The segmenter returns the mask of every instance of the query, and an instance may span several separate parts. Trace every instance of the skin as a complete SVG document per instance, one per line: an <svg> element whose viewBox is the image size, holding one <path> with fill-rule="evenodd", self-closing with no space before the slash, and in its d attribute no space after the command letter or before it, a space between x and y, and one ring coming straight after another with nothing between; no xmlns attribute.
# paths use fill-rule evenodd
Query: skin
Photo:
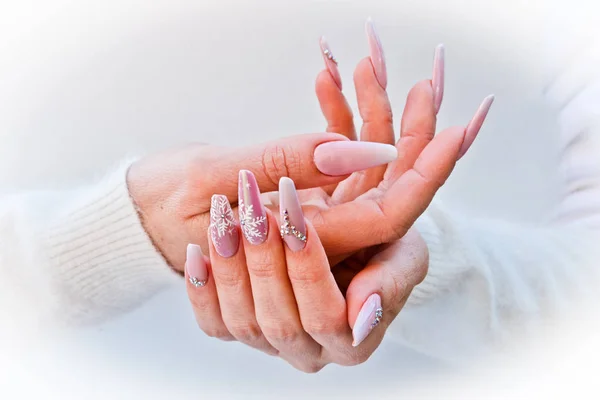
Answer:
<svg viewBox="0 0 600 400"><path fill-rule="evenodd" d="M187 289L199 326L210 336L226 340L237 340L271 355L277 355L298 369L307 372L317 372L327 364L354 365L365 362L380 344L387 328L401 310L413 289L426 276L428 264L428 247L415 229L407 229L427 206L438 187L442 185L458 158L461 141L457 139L465 128L452 128L441 133L433 141L436 119L431 81L421 81L409 93L401 124L401 137L397 144L401 157L389 165L354 174L340 183L301 191L299 195L308 223L308 241L305 250L294 253L281 243L275 218L278 198L275 194L263 196L272 212L268 213L270 226L268 239L257 247L242 241L238 255L230 259L221 258L210 245L210 257L205 258L213 277L204 288L196 288L188 282ZM376 80L368 58L359 63L354 75L360 113L364 123L361 130L361 139L389 143L394 141L391 108L387 95ZM350 107L329 72L324 69L317 78L316 91L330 132L343 132L351 141L356 138ZM366 299L373 293L381 295L384 312L382 323L357 347L352 346L351 327ZM344 243L349 235L360 234L354 228L366 229L371 236L373 221L386 225L385 218L410 215L407 226L396 224L389 228L396 234L383 230L381 242L369 246ZM335 243L332 253L327 253L320 239L325 243ZM363 224L365 214L369 215L370 223Z"/></svg>
<svg viewBox="0 0 600 400"><path fill-rule="evenodd" d="M401 239L429 204L436 192L451 173L464 138L465 127L449 128L434 135L436 118L430 80L422 81L410 91L402 118L401 136L396 145L400 158L390 164L347 176L334 177L321 174L313 164L314 148L327 141L353 138L352 114L343 95L327 71L322 71L317 80L317 92L330 132L337 129L338 133L305 134L243 149L235 149L201 145L190 145L143 158L130 167L127 178L130 194L138 209L142 223L157 248L174 269L181 272L184 268L187 243L197 243L208 254L207 231L211 196L216 193L225 195L234 206L237 199L237 176L240 169L247 169L254 173L262 193L276 191L279 178L287 176L294 180L299 191L305 217L313 224L333 265L361 249ZM361 132L361 139L388 143L393 142L393 125L390 105L385 91L379 86L369 62L367 58L360 62L355 73L355 83L360 113L364 122ZM267 193L264 197L267 206L276 207L276 202Z"/></svg>

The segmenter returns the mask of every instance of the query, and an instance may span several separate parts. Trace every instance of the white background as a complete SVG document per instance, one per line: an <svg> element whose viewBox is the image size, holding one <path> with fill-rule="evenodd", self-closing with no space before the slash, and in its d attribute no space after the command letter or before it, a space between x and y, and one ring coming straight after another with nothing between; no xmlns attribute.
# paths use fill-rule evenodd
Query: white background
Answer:
<svg viewBox="0 0 600 400"><path fill-rule="evenodd" d="M314 77L324 67L318 45L319 35L326 35L339 62L345 91L354 106L351 81L353 66L368 53L363 24L368 15L374 18L386 52L390 94L396 117L400 116L410 85L431 75L433 48L442 41L447 46L446 93L438 125L466 124L486 94L496 93L496 102L477 141L440 195L445 201L466 214L541 221L557 198L556 168L557 129L552 112L542 102L543 82L553 71L541 68L547 48L548 18L549 13L571 31L587 28L594 13L587 2L559 2L427 0L421 1L220 2L108 0L101 2L55 0L0 2L0 189L10 191L74 186L92 180L127 154L138 154L192 141L229 145L244 145L291 134L323 130L323 123L313 91ZM306 398L310 395L373 398L370 393L394 394L405 390L446 390L441 388L484 390L488 397L504 393L487 385L496 384L515 395L530 390L558 395L561 386L572 393L567 376L583 377L582 373L523 366L540 358L523 356L522 369L498 367L489 359L476 376L452 369L387 341L367 364L353 368L328 367L317 375L303 375L276 359L269 358L239 345L208 340L196 327L182 287L159 296L139 310L107 324L51 340L50 347L37 339L26 344L35 353L4 354L2 392L53 398L55 392L81 399L82 393L113 398L164 397L202 398L219 392L220 397L265 398L265 390L276 398ZM566 334L557 334L533 349L559 348ZM544 361L544 366L571 365L563 353ZM556 371L565 378L550 380ZM578 356L571 347L565 354Z"/></svg>

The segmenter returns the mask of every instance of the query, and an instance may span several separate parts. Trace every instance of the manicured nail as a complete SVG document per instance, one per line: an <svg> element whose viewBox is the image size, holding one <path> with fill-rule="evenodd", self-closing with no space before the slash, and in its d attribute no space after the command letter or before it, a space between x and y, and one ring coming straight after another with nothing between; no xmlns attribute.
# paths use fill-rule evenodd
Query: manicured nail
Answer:
<svg viewBox="0 0 600 400"><path fill-rule="evenodd" d="M297 194L293 180L286 177L282 177L279 182L280 208L280 214L282 223L281 228L281 235L284 241L292 251L297 251L301 250L305 247L307 238L306 235L306 226L301 206Z"/></svg>
<svg viewBox="0 0 600 400"><path fill-rule="evenodd" d="M491 106L495 98L494 95L490 95L485 98L479 107L474 116L468 125L465 132L465 136L461 148L459 152L458 159L462 158L466 153L474 141L480 130L483 124Z"/></svg>
<svg viewBox="0 0 600 400"><path fill-rule="evenodd" d="M241 228L245 236L249 243L256 245L263 243L266 239L268 231L268 227L266 213L265 209L260 199L260 191L254 175L250 171L242 170L239 173L238 201L239 205L239 216Z"/></svg>
<svg viewBox="0 0 600 400"><path fill-rule="evenodd" d="M383 316L383 311L381 303L381 297L377 294L372 294L364 303L357 317L352 331L353 339L352 345L355 347L362 343L370 333L380 322Z"/></svg>
<svg viewBox="0 0 600 400"><path fill-rule="evenodd" d="M200 246L193 244L188 244L187 249L187 253L185 266L190 283L197 288L205 285L208 279L208 272L206 264L204 260L203 254Z"/></svg>
<svg viewBox="0 0 600 400"><path fill-rule="evenodd" d="M387 73L384 53L381 42L371 18L369 17L366 22L365 26L367 35L371 61L374 69L377 80L383 89L386 89L387 85Z"/></svg>
<svg viewBox="0 0 600 400"><path fill-rule="evenodd" d="M337 65L338 63L331 50L324 36L320 38L320 45L324 60L327 68L332 77L340 90L342 89L342 82L340 74Z"/></svg>
<svg viewBox="0 0 600 400"><path fill-rule="evenodd" d="M318 170L324 174L332 176L337 176L344 175L363 170L376 166L388 163L398 158L398 153L396 147L392 145L373 142L345 141L326 142L316 147L314 154L314 161Z"/></svg>
<svg viewBox="0 0 600 400"><path fill-rule="evenodd" d="M444 89L444 80L445 58L445 49L442 43L435 48L434 63L432 79L432 85L434 97L434 103L436 115L438 113L443 99Z"/></svg>
<svg viewBox="0 0 600 400"><path fill-rule="evenodd" d="M227 258L236 254L239 246L239 236L238 229L231 206L226 196L222 195L213 195L211 199L210 220L210 228L211 238L216 251L221 256Z"/></svg>

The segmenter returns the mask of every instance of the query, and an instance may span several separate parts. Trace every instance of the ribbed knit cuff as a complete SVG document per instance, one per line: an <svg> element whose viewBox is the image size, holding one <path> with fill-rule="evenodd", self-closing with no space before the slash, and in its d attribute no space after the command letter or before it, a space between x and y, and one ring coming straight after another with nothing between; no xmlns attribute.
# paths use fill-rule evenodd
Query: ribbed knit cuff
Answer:
<svg viewBox="0 0 600 400"><path fill-rule="evenodd" d="M407 306L422 304L450 290L454 290L461 281L463 277L473 267L469 264L468 251L465 247L464 239L461 235L457 221L453 220L447 212L438 204L432 203L422 216L416 221L415 226L427 244L429 252L429 265L428 272L423 282L414 288L407 302Z"/></svg>
<svg viewBox="0 0 600 400"><path fill-rule="evenodd" d="M166 286L180 279L155 248L143 227L127 188L126 175L130 162L126 162L101 182L85 190L76 191L76 198L70 199L59 214L45 230L45 239L47 254L52 265L51 272L60 293L56 293L62 300L70 303L66 308L71 313L68 317L69 322L82 322L95 321L133 308Z"/></svg>

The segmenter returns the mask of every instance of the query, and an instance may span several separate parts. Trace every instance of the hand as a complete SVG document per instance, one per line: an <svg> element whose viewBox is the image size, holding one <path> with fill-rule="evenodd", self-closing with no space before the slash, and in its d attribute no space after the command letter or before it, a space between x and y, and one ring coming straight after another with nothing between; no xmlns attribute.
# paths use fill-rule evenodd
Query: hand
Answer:
<svg viewBox="0 0 600 400"><path fill-rule="evenodd" d="M208 249L206 232L210 222L209 212L212 194L219 191L230 201L237 197L237 186L235 182L239 170L246 169L254 172L260 188L267 191L276 190L279 178L283 176L294 178L302 188L334 184L347 177L353 172L391 161L398 156L394 146L369 143L350 142L342 135L330 133L316 133L296 136L245 149L218 148L213 146L193 145L143 158L130 167L127 178L130 195L138 208L140 217L147 232L168 263L181 272L185 261L185 249L188 243L197 243ZM348 157L357 160L353 165L346 165ZM334 243L329 250L336 251Z"/></svg>
<svg viewBox="0 0 600 400"><path fill-rule="evenodd" d="M305 221L293 182L283 177L280 184L280 219L284 221L283 244L278 224L271 211L263 209L258 196L244 207L250 206L264 214L267 228L263 242L255 242L252 235L244 234L238 251L230 257L223 257L215 246L219 242L212 227L210 250L210 258L203 256L199 246L189 244L186 271L187 290L199 325L208 335L226 340L238 340L272 355L278 355L300 370L314 373L329 363L352 365L364 362L380 344L386 329L401 309L413 287L425 277L427 266L427 249L422 239L413 231L364 262L359 273L353 278L345 298L333 275L324 249L315 230L309 221ZM258 193L258 188L250 172L242 172L240 179L243 185L249 184L248 193ZM239 230L239 225L233 220L232 230Z"/></svg>
<svg viewBox="0 0 600 400"><path fill-rule="evenodd" d="M319 146L324 143L355 138L351 111L331 71L335 65L326 57L328 69L320 74L317 80L317 94L328 123L328 131L337 130L346 136L318 134L297 136L246 149L229 149L195 145L142 159L130 168L128 178L130 193L139 210L143 224L158 249L175 269L181 271L185 261L185 246L189 243L198 243L207 251L206 229L209 223L210 196L216 192L222 193L231 201L235 201L236 193L234 178L239 170L246 169L254 172L262 192L274 191L279 177L290 176L301 189L323 186L300 194L305 214L313 223L329 256L336 262L363 248L393 241L401 237L427 207L437 190L449 176L457 160L468 148L477 134L491 104L487 98L465 130L460 127L447 129L433 137L443 86L443 57L437 57L433 82L428 80L420 82L409 93L401 124L401 136L396 145L399 156L390 166L349 174L388 161L391 151L370 147L367 141L394 143L391 108L382 82L388 81L379 41L374 39L374 30L368 28L372 56L361 61L355 73L358 103L364 124L361 133L363 147L348 144Z"/></svg>
<svg viewBox="0 0 600 400"><path fill-rule="evenodd" d="M486 98L467 127L456 127L445 130L435 135L437 113L441 106L444 90L444 49L441 45L436 48L432 79L419 82L409 92L401 122L400 138L396 144L399 158L390 164L355 173L338 184L298 191L306 217L313 222L328 253L331 263L335 264L359 249L399 239L428 206L437 190L451 173L456 161L464 155L475 139L491 105L493 95ZM361 60L354 71L354 83L360 115L363 121L360 136L362 142L394 143L394 131L391 105L386 92L387 74L381 44L371 21L367 21L367 33L371 56ZM357 140L352 111L341 90L342 84L336 61L327 42L322 38L320 43L326 67L316 78L316 92L327 126L326 131L340 133L352 140ZM265 198L267 206L274 210L278 203L274 193ZM368 232L366 243L363 232ZM340 232L346 233L342 239Z"/></svg>

